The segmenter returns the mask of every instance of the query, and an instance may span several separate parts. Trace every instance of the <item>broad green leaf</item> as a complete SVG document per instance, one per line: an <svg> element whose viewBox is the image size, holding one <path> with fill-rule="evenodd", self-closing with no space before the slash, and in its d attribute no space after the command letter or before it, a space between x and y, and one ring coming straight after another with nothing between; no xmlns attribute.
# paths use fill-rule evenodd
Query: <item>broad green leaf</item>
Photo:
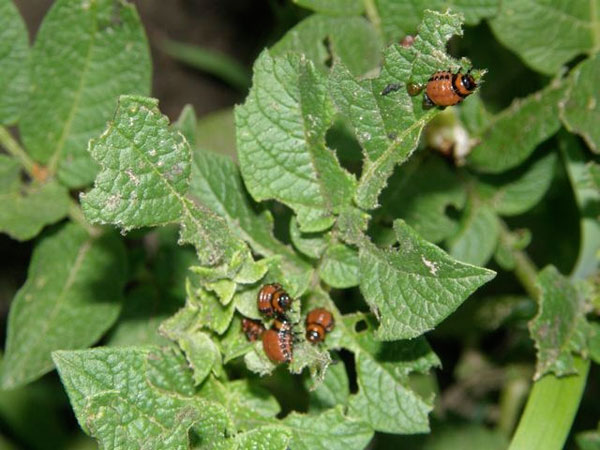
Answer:
<svg viewBox="0 0 600 450"><path fill-rule="evenodd" d="M190 195L227 221L228 226L242 239L249 243L253 250L265 256L282 255L292 259L298 259L293 251L275 238L273 234L273 218L268 209L258 212L247 196L240 174L239 169L229 157L206 151L195 151L193 154L190 187Z"/></svg>
<svg viewBox="0 0 600 450"><path fill-rule="evenodd" d="M152 347L130 347L126 348L102 348L80 351L58 351L53 353L53 358L80 425L89 434L99 440L100 448L155 449L189 449L188 431L193 427L197 430L203 430L199 437L214 439L224 435L231 425L224 408L195 396L191 374L183 357L171 350L162 350Z"/></svg>
<svg viewBox="0 0 600 450"><path fill-rule="evenodd" d="M280 412L280 407L276 400L269 392L247 379L231 381L222 383L213 377L209 377L203 385L198 393L198 395L210 401L220 404L226 408L237 430L247 430L273 422L273 418Z"/></svg>
<svg viewBox="0 0 600 450"><path fill-rule="evenodd" d="M53 350L84 348L98 340L117 318L121 307L122 293L127 276L126 258L122 242L111 232L96 238L89 236L85 230L74 224L68 224L57 231L44 237L35 248L25 284L18 292L12 303L9 317L6 350L0 378L2 388L13 388L29 382L50 371L53 366L49 355Z"/></svg>
<svg viewBox="0 0 600 450"><path fill-rule="evenodd" d="M596 273L600 263L598 252L600 248L600 223L598 219L600 212L600 191L595 182L595 166L590 164L584 150L576 137L568 133L561 133L559 141L560 148L564 159L566 168L579 210L580 218L580 236L579 253L576 264L572 271L572 278L577 279L583 279Z"/></svg>
<svg viewBox="0 0 600 450"><path fill-rule="evenodd" d="M432 408L432 398L423 399L415 393L410 384L410 373L426 373L433 367L439 366L440 362L423 337L411 341L379 342L375 340L371 329L376 326L375 320L367 318L368 329L358 333L354 331L357 322L365 320L357 316L346 316L343 324L347 329L346 338L351 337L352 341L344 343L355 353L358 392L350 397L350 415L364 420L378 431L407 434L425 432L429 430L428 414Z"/></svg>
<svg viewBox="0 0 600 450"><path fill-rule="evenodd" d="M436 108L424 111L422 95L411 97L404 86L409 83L425 83L436 70L460 69L459 63L445 53L446 42L454 35L462 35L460 17L449 13L443 14L427 11L424 16L419 34L410 48L393 45L386 50L381 74L375 79L358 80L340 63L334 64L330 78L330 90L338 108L349 120L364 151L364 163L355 198L357 205L364 209L376 208L378 195L384 187L395 166L405 161L415 149L422 130L426 123L440 111ZM401 88L386 95L381 94L390 84L400 84Z"/></svg>
<svg viewBox="0 0 600 450"><path fill-rule="evenodd" d="M375 0L376 8L381 20L381 25L388 42L397 41L408 34L416 34L418 26L426 12L426 8L442 12L449 9L456 13L461 13L464 17L465 22L469 25L476 25L481 19L493 16L497 12L499 0L405 0L401 1L393 0Z"/></svg>
<svg viewBox="0 0 600 450"><path fill-rule="evenodd" d="M540 294L540 298L538 314L529 324L530 333L535 342L537 353L536 373L534 378L538 379L546 373L552 372L558 376L576 373L574 362L573 353L581 353L586 351L586 342L588 327L585 317L584 302L576 288L552 266L548 266L539 273L537 283Z"/></svg>
<svg viewBox="0 0 600 450"><path fill-rule="evenodd" d="M561 104L561 119L569 131L574 132L582 136L592 151L600 154L600 128L598 124L600 120L600 96L597 89L597 82L600 77L600 54L596 54L578 65L569 76L566 98ZM600 22L596 22L597 32L600 46ZM599 8L600 2L596 2ZM590 3L596 1L590 0Z"/></svg>
<svg viewBox="0 0 600 450"><path fill-rule="evenodd" d="M565 90L565 84L551 83L547 88L524 99L517 100L508 108L494 118L489 126L481 136L481 144L474 147L468 159L470 165L479 171L489 173L499 173L518 166L530 156L538 145L556 133L560 127L560 121L558 115L560 102L564 96Z"/></svg>
<svg viewBox="0 0 600 450"><path fill-rule="evenodd" d="M25 184L20 181L21 168L17 161L10 157L0 154L0 231L9 234L12 238L22 241L35 237L42 229L46 225L59 221L68 213L69 205L69 195L67 189L53 181L43 184L35 183Z"/></svg>
<svg viewBox="0 0 600 450"><path fill-rule="evenodd" d="M292 0L297 4L308 9L324 14L346 16L361 15L364 9L363 1L359 0Z"/></svg>
<svg viewBox="0 0 600 450"><path fill-rule="evenodd" d="M286 429L282 427L274 425L266 425L246 432L237 434L235 438L236 449L243 450L247 449L268 450L285 450L289 448L291 433Z"/></svg>
<svg viewBox="0 0 600 450"><path fill-rule="evenodd" d="M485 266L493 254L497 246L500 230L498 217L490 207L484 204L478 204L477 199L469 202L463 214L457 233L449 239L449 251L450 255L460 261L474 265Z"/></svg>
<svg viewBox="0 0 600 450"><path fill-rule="evenodd" d="M350 394L348 377L344 363L340 360L336 360L329 366L322 383L317 386L310 394L310 411L322 411L333 408L337 405L347 405Z"/></svg>
<svg viewBox="0 0 600 450"><path fill-rule="evenodd" d="M335 214L345 205L349 204L355 188L355 179L340 167L334 153L325 146L325 133L332 123L334 112L328 93L325 79L306 58L293 55L274 59L268 51L264 51L255 63L253 85L244 105L239 106L235 109L238 155L245 184L256 201L275 199L289 206L296 212L300 230L308 232L322 231L333 224Z"/></svg>
<svg viewBox="0 0 600 450"><path fill-rule="evenodd" d="M463 208L466 200L466 191L465 187L456 174L442 158L429 156L424 158L418 154L405 165L397 169L390 179L388 187L382 193L381 199L382 207L381 214L388 219L402 218L425 239L431 242L439 242L451 235L457 226L456 222L445 214L448 208L453 207L459 210Z"/></svg>
<svg viewBox="0 0 600 450"><path fill-rule="evenodd" d="M0 0L0 124L12 124L17 120L27 98L29 77L28 68L29 49L28 34L22 18L12 0Z"/></svg>
<svg viewBox="0 0 600 450"><path fill-rule="evenodd" d="M296 219L293 216L290 222L290 238L295 248L308 257L315 259L319 259L327 248L331 240L331 235L328 233L316 232L318 233L304 233L300 230Z"/></svg>
<svg viewBox="0 0 600 450"><path fill-rule="evenodd" d="M555 153L548 154L514 170L498 175L484 175L479 177L478 189L485 200L499 215L508 216L521 214L529 210L539 202L549 188L553 178L557 158Z"/></svg>
<svg viewBox="0 0 600 450"><path fill-rule="evenodd" d="M416 337L435 327L459 306L471 294L479 287L493 278L496 273L486 269L458 262L434 245L424 240L402 221L398 220L393 224L398 242L397 248L381 249L367 242L361 246L359 254L361 280L360 289L365 299L380 321L380 326L375 333L377 338L383 340L407 339Z"/></svg>
<svg viewBox="0 0 600 450"><path fill-rule="evenodd" d="M343 415L340 406L317 415L305 415L293 412L280 422L292 433L290 448L302 450L341 450L365 448L373 435L373 429L365 423Z"/></svg>
<svg viewBox="0 0 600 450"><path fill-rule="evenodd" d="M561 0L502 0L497 14L489 22L496 38L504 45L519 55L524 63L535 70L548 75L555 74L566 63L579 54L596 52L600 46L600 36L597 12L600 7L598 0L572 2Z"/></svg>
<svg viewBox="0 0 600 450"><path fill-rule="evenodd" d="M323 281L332 287L340 289L356 286L359 284L359 269L358 252L354 249L343 244L336 244L327 248L323 256L319 269L319 275Z"/></svg>
<svg viewBox="0 0 600 450"><path fill-rule="evenodd" d="M272 47L271 53L273 57L282 56L289 51L302 54L312 61L318 69L327 72L333 59L338 59L356 76L362 75L378 66L381 60L381 41L375 29L370 22L361 17L335 17L318 14L313 14L288 31L282 39ZM333 3L329 0L325 0L327 4Z"/></svg>
<svg viewBox="0 0 600 450"><path fill-rule="evenodd" d="M114 224L125 230L146 226L154 226L177 222L181 222L181 243L193 243L203 264L213 265L223 261L227 263L244 249L241 243L231 235L224 221L201 204L193 203L185 197L190 177L190 149L182 135L171 130L168 125L168 119L159 112L157 99L122 95L114 118L100 137L90 142L91 154L103 167L97 176L93 190L81 196L82 206L88 220L95 223Z"/></svg>
<svg viewBox="0 0 600 450"><path fill-rule="evenodd" d="M112 116L118 96L122 94L149 95L151 67L148 44L141 23L134 6L121 0L58 0L46 16L37 35L31 58L31 73L32 93L19 125L24 144L33 158L40 163L47 164L52 172L57 170L61 181L71 187L85 186L93 180L98 168L87 151L87 141L102 132L108 119Z"/></svg>
<svg viewBox="0 0 600 450"><path fill-rule="evenodd" d="M193 379L195 384L199 384L212 372L219 372L221 369L221 357L218 349L212 339L205 333L200 330L202 323L198 313L198 309L188 301L185 307L181 309L174 315L166 321L162 323L159 330L162 335L177 343L184 353L193 373Z"/></svg>

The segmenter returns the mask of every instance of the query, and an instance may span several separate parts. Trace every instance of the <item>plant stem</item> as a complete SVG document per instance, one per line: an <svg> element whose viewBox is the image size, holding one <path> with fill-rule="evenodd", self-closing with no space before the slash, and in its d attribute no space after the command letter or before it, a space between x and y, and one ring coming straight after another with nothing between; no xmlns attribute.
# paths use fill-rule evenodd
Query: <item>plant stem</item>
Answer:
<svg viewBox="0 0 600 450"><path fill-rule="evenodd" d="M366 14L368 18L380 36L382 36L381 21L378 11L374 2L374 0L363 0L364 5Z"/></svg>
<svg viewBox="0 0 600 450"><path fill-rule="evenodd" d="M510 445L509 450L528 450L533 449L556 450L562 449L570 430L585 387L590 363L577 355L574 359L577 375L558 378L551 374L546 376L535 382L528 399L525 409Z"/></svg>
<svg viewBox="0 0 600 450"><path fill-rule="evenodd" d="M11 155L18 159L23 167L29 175L33 177L34 172L34 168L36 164L27 154L17 141L15 140L7 129L7 128L0 126L0 143L7 151Z"/></svg>
<svg viewBox="0 0 600 450"><path fill-rule="evenodd" d="M506 245L512 255L515 264L514 271L515 275L528 295L537 302L539 301L539 291L536 285L537 275L537 269L534 263L524 251L514 249L511 244L510 231L504 222L500 220L500 245Z"/></svg>
<svg viewBox="0 0 600 450"><path fill-rule="evenodd" d="M96 237L102 233L101 229L92 225L86 220L80 205L79 203L72 199L70 199L69 212L69 217L72 221L77 223L87 230L90 235Z"/></svg>

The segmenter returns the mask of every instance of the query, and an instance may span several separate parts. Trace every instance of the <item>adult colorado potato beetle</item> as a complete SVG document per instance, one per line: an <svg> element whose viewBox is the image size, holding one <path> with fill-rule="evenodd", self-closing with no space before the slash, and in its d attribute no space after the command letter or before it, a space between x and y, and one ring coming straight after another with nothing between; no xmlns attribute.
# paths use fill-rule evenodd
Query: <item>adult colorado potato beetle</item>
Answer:
<svg viewBox="0 0 600 450"><path fill-rule="evenodd" d="M324 341L326 333L332 331L335 325L334 319L331 313L327 310L323 308L315 308L307 314L305 325L306 329L306 339L310 342L314 344Z"/></svg>
<svg viewBox="0 0 600 450"><path fill-rule="evenodd" d="M258 294L258 300L257 298L259 312L268 317L272 317L276 316L280 317L284 316L286 311L291 307L292 299L282 287L279 283L274 283L265 285L261 288Z"/></svg>
<svg viewBox="0 0 600 450"><path fill-rule="evenodd" d="M435 106L443 107L456 105L461 102L475 90L477 86L473 78L470 74L470 71L465 74L458 72L453 74L449 71L440 71L433 74L426 85L424 101L425 105L430 107Z"/></svg>
<svg viewBox="0 0 600 450"><path fill-rule="evenodd" d="M293 340L291 324L287 319L275 319L270 329L265 331L262 336L263 350L272 362L277 363L289 362L292 360L293 352Z"/></svg>
<svg viewBox="0 0 600 450"><path fill-rule="evenodd" d="M246 336L249 341L253 342L262 337L262 336L265 331L264 325L260 321L247 318L242 318L242 330Z"/></svg>

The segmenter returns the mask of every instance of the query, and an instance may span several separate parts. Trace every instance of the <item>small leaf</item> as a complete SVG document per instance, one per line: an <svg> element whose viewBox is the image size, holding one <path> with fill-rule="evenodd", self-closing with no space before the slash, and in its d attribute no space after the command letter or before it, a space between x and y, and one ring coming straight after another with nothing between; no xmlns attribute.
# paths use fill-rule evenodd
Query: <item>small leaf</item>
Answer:
<svg viewBox="0 0 600 450"><path fill-rule="evenodd" d="M371 332L364 331L359 333L353 333L353 341L349 345L355 353L357 375L358 393L351 396L350 401L351 415L363 419L378 431L393 433L417 433L429 431L428 414L432 408L432 399L421 399L411 387L409 375L414 372L425 373L431 368L440 365L440 361L432 351L424 338L409 341L389 342L376 342ZM358 317L346 317L344 322L348 329L354 330ZM375 326L375 321L368 320L369 326Z"/></svg>
<svg viewBox="0 0 600 450"><path fill-rule="evenodd" d="M193 203L185 197L188 187L190 172L190 149L182 135L171 130L168 125L168 119L159 112L156 99L122 95L113 121L99 138L90 142L91 155L103 166L91 191L81 195L82 208L90 222L117 225L124 230L146 226L156 226L181 221L181 243L193 243L203 264L216 265L223 260L227 263L237 254L245 250L243 245L231 235L224 221L202 205Z"/></svg>
<svg viewBox="0 0 600 450"><path fill-rule="evenodd" d="M325 14L344 16L350 16L361 15L364 9L364 3L360 0L292 0L297 4L308 9Z"/></svg>
<svg viewBox="0 0 600 450"><path fill-rule="evenodd" d="M354 178L341 168L333 152L325 146L325 134L332 122L334 111L328 95L326 81L309 60L292 55L280 58L274 58L265 50L255 63L253 85L245 104L236 108L237 144L242 174L248 190L257 201L275 199L291 207L296 212L301 231L312 232L325 230L333 224L335 214L345 205L350 203L355 184Z"/></svg>
<svg viewBox="0 0 600 450"><path fill-rule="evenodd" d="M480 176L478 187L482 194L498 214L505 216L509 216L521 214L527 211L537 204L545 194L552 182L557 158L555 153L548 154L529 162L515 170L498 175Z"/></svg>
<svg viewBox="0 0 600 450"><path fill-rule="evenodd" d="M252 350L252 343L248 341L245 335L243 334L241 326L241 320L239 315L234 315L231 323L228 329L219 342L217 343L223 356L223 363L225 364L234 359L244 355Z"/></svg>
<svg viewBox="0 0 600 450"><path fill-rule="evenodd" d="M527 159L538 145L556 133L560 127L560 122L558 116L559 103L564 96L566 85L554 83L543 90L524 99L517 100L508 108L494 118L490 125L481 137L481 144L474 147L468 159L470 165L479 171L489 173L500 173L517 166Z"/></svg>
<svg viewBox="0 0 600 450"><path fill-rule="evenodd" d="M2 388L13 388L34 380L52 369L51 352L58 349L85 348L98 340L117 318L121 307L122 292L127 276L126 259L122 242L110 232L97 239L89 236L85 230L74 224L67 224L55 233L45 236L34 250L26 283L21 287L12 303L9 316L6 351L2 366L1 381Z"/></svg>
<svg viewBox="0 0 600 450"><path fill-rule="evenodd" d="M438 247L423 240L405 223L399 220L393 223L398 243L398 249L380 249L370 243L365 243L361 246L359 254L361 278L360 290L371 308L380 319L381 324L375 333L376 337L383 340L410 339L421 335L436 326L458 307L475 290L495 276L493 271L461 263L452 259Z"/></svg>
<svg viewBox="0 0 600 450"><path fill-rule="evenodd" d="M544 0L502 0L497 14L489 23L494 34L501 43L519 55L524 63L535 70L548 75L555 74L566 63L581 53L590 53L596 51L600 45L596 12L599 6L597 0L586 2L556 2Z"/></svg>
<svg viewBox="0 0 600 450"><path fill-rule="evenodd" d="M357 205L363 209L374 209L377 205L377 198L384 187L395 166L405 161L415 149L424 125L439 112L436 107L426 112L423 108L423 96L411 97L405 86L410 83L424 84L436 70L460 69L460 64L445 53L446 42L454 35L462 35L460 16L426 11L418 35L410 49L393 44L385 52L383 68L378 78L369 80L356 80L342 64L335 63L330 78L330 90L338 108L351 122L357 138L364 150L365 159L355 198ZM400 84L401 88L387 95L381 93L392 84Z"/></svg>
<svg viewBox="0 0 600 450"><path fill-rule="evenodd" d="M497 12L499 0L460 0L459 2L443 0L407 0L403 1L391 0L377 0L376 5L381 21L382 28L388 42L398 41L408 34L416 34L418 26L427 10L445 11L450 7L453 12L462 14L466 23L474 26L484 18L491 17Z"/></svg>
<svg viewBox="0 0 600 450"><path fill-rule="evenodd" d="M20 166L13 158L0 154L0 210L0 231L8 234L13 238L21 241L28 240L36 236L42 229L46 225L57 222L67 214L69 209L69 194L66 188L53 181L43 184L33 183L26 185L20 181Z"/></svg>
<svg viewBox="0 0 600 450"><path fill-rule="evenodd" d="M296 219L293 216L290 222L290 238L295 248L307 256L314 259L319 259L322 255L330 243L331 238L330 234L321 232L317 233L304 233L300 230Z"/></svg>
<svg viewBox="0 0 600 450"><path fill-rule="evenodd" d="M172 127L183 135L187 141L191 149L193 150L197 148L197 118L193 106L187 103L182 110L176 122L173 123Z"/></svg>
<svg viewBox="0 0 600 450"><path fill-rule="evenodd" d="M359 284L359 264L357 251L343 244L336 244L327 248L319 268L319 274L322 280L332 287L340 289L356 286Z"/></svg>
<svg viewBox="0 0 600 450"><path fill-rule="evenodd" d="M181 309L174 315L166 321L162 323L159 330L162 335L176 342L185 354L193 373L193 379L195 384L199 384L208 376L211 371L218 372L221 370L221 357L218 349L210 337L205 333L199 330L201 324L197 308L188 302L185 307Z"/></svg>
<svg viewBox="0 0 600 450"><path fill-rule="evenodd" d="M289 30L281 40L271 48L271 54L275 57L284 55L288 52L294 52L304 55L314 63L316 67L326 73L333 59L338 59L345 64L353 75L359 76L375 68L379 65L381 57L381 41L372 24L363 17L333 17L314 13ZM327 5L333 2L326 0Z"/></svg>
<svg viewBox="0 0 600 450"><path fill-rule="evenodd" d="M27 30L22 18L12 0L0 0L0 87L0 124L13 124L18 118L22 108L26 101L28 93L29 72L28 71L29 47Z"/></svg>
<svg viewBox="0 0 600 450"><path fill-rule="evenodd" d="M460 210L464 207L466 199L466 190L464 185L443 159L438 157L429 157L423 158L418 154L403 166L397 169L390 179L388 188L382 192L381 201L382 205L381 214L388 219L402 218L425 239L431 242L439 242L453 234L457 226L456 222L445 213L450 206Z"/></svg>
<svg viewBox="0 0 600 450"><path fill-rule="evenodd" d="M154 449L189 449L188 433L191 427L203 431L201 438L215 439L223 436L230 425L226 411L218 405L193 396L193 387L191 375L182 356L170 350L161 350L151 347L132 347L128 348L100 348L82 351L57 351L52 355L80 425L89 434L98 439L101 448Z"/></svg>
<svg viewBox="0 0 600 450"><path fill-rule="evenodd" d="M233 316L234 310L234 304L230 303L227 307L222 305L217 296L199 286L195 286L190 282L186 283L188 303L186 307L196 310L198 325L212 330L219 334L223 334L228 328Z"/></svg>
<svg viewBox="0 0 600 450"><path fill-rule="evenodd" d="M149 95L151 67L148 44L138 15L133 5L120 0L61 0L54 3L44 20L37 35L31 58L32 93L20 124L20 131L26 148L36 161L48 165L51 171L57 170L61 181L71 187L78 187L91 183L98 168L86 150L88 140L102 131L106 122L112 115L117 98L121 94Z"/></svg>
<svg viewBox="0 0 600 450"><path fill-rule="evenodd" d="M576 373L573 357L573 353L581 353L586 351L586 335L588 331L587 323L585 319L584 303L576 288L552 266L548 266L541 271L538 276L537 285L540 292L539 312L529 324L530 333L535 342L538 357L536 367L535 379L539 379L543 375L550 372L560 376Z"/></svg>
<svg viewBox="0 0 600 450"><path fill-rule="evenodd" d="M340 406L317 415L305 415L294 412L291 413L280 423L292 432L292 439L290 448L302 450L341 450L365 448L373 435L371 427L364 423L343 415Z"/></svg>
<svg viewBox="0 0 600 450"><path fill-rule="evenodd" d="M465 210L457 233L449 239L449 251L450 255L460 261L470 264L482 266L486 265L494 253L498 242L500 230L498 217L490 207L484 204L478 204L476 200L470 202Z"/></svg>
<svg viewBox="0 0 600 450"><path fill-rule="evenodd" d="M561 105L561 118L567 129L582 136L592 151L600 154L600 131L598 125L600 121L600 96L597 89L597 81L600 77L600 56L597 52L595 55L578 65L569 76L567 92L565 101Z"/></svg>

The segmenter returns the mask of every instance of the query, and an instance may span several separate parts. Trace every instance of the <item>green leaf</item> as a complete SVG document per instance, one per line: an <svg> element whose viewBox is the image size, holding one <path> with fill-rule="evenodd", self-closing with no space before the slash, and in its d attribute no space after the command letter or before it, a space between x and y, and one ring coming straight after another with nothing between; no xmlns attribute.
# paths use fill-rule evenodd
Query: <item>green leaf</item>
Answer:
<svg viewBox="0 0 600 450"><path fill-rule="evenodd" d="M284 255L291 259L298 259L293 251L274 237L273 232L273 217L267 209L258 212L247 196L239 170L231 158L208 151L193 151L192 169L190 185L190 195L212 210L212 211L225 219L230 229L234 231L238 237L249 243L253 250L265 256Z"/></svg>
<svg viewBox="0 0 600 450"><path fill-rule="evenodd" d="M578 65L569 76L566 98L560 105L561 118L567 129L582 136L592 151L600 154L600 131L598 125L600 118L600 96L597 89L597 81L600 77L600 54L596 54ZM600 21L596 25L600 31Z"/></svg>
<svg viewBox="0 0 600 450"><path fill-rule="evenodd" d="M426 123L440 111L436 108L424 111L421 96L411 97L404 86L409 83L423 84L436 70L459 69L460 64L445 53L446 43L452 35L462 35L460 16L426 11L419 34L410 48L393 45L386 50L381 74L375 79L357 80L340 62L334 65L330 79L330 90L338 108L349 120L364 151L364 164L355 199L358 206L364 209L374 209L377 205L377 197L385 185L395 166L405 161L416 147L422 130ZM381 93L388 85L402 83L402 88L386 96Z"/></svg>
<svg viewBox="0 0 600 450"><path fill-rule="evenodd" d="M235 437L236 448L241 450L246 449L275 450L284 450L290 448L289 445L291 434L288 430L282 427L266 425L237 435Z"/></svg>
<svg viewBox="0 0 600 450"><path fill-rule="evenodd" d="M0 231L8 234L13 238L21 241L28 240L36 236L44 226L58 221L68 214L69 207L69 194L66 188L53 181L43 184L34 183L25 184L20 181L21 168L16 160L0 153Z"/></svg>
<svg viewBox="0 0 600 450"><path fill-rule="evenodd" d="M317 386L310 394L310 411L322 411L333 408L337 405L347 405L350 394L348 377L344 363L340 360L335 360L328 368L322 383Z"/></svg>
<svg viewBox="0 0 600 450"><path fill-rule="evenodd" d="M356 250L343 244L336 244L327 248L324 255L319 268L319 275L323 281L332 287L340 289L356 286L359 284L359 267L358 254Z"/></svg>
<svg viewBox="0 0 600 450"><path fill-rule="evenodd" d="M579 450L600 450L600 431L596 430L581 432L576 435L576 440Z"/></svg>
<svg viewBox="0 0 600 450"><path fill-rule="evenodd" d="M478 204L476 199L468 203L459 226L458 232L449 239L449 251L450 255L460 261L471 264L481 266L485 266L494 253L498 242L500 230L498 217L490 207L484 204Z"/></svg>
<svg viewBox="0 0 600 450"><path fill-rule="evenodd" d="M322 231L333 224L335 214L345 205L349 204L354 191L355 179L340 167L333 152L325 146L325 134L332 122L334 113L328 94L326 81L310 61L294 55L278 58L272 58L268 51L264 51L255 63L253 85L244 105L238 106L235 111L237 130L237 145L242 175L249 191L256 201L275 199L289 206L296 212L300 230L308 232Z"/></svg>
<svg viewBox="0 0 600 450"><path fill-rule="evenodd" d="M538 145L556 133L560 127L560 121L558 115L560 102L564 96L565 90L565 84L551 83L548 87L524 99L517 100L508 108L494 118L481 137L481 144L474 147L468 158L469 164L479 171L489 173L499 173L518 166L530 156Z"/></svg>
<svg viewBox="0 0 600 450"><path fill-rule="evenodd" d="M588 341L590 357L596 364L600 364L600 323L596 322L590 322L590 330L589 341Z"/></svg>
<svg viewBox="0 0 600 450"><path fill-rule="evenodd" d="M253 349L252 343L248 341L242 331L241 324L241 320L239 315L235 315L228 329L221 339L218 343L221 352L223 356L223 363L226 364L230 361L246 354Z"/></svg>
<svg viewBox="0 0 600 450"><path fill-rule="evenodd" d="M359 76L377 67L381 60L381 41L376 31L370 22L361 17L335 17L318 14L313 14L288 31L280 41L272 47L271 54L275 57L284 55L288 52L294 52L304 55L314 63L316 67L326 73L333 59L339 59L350 70L353 75ZM326 4L331 4L331 0L326 0Z"/></svg>
<svg viewBox="0 0 600 450"><path fill-rule="evenodd" d="M439 242L453 234L457 226L456 222L446 214L447 209L452 206L458 210L463 209L466 199L466 191L465 187L456 174L442 158L436 157L422 157L419 153L405 165L397 169L390 179L388 188L382 192L381 201L382 205L381 214L388 219L402 218L425 239L431 242Z"/></svg>
<svg viewBox="0 0 600 450"><path fill-rule="evenodd" d="M365 448L373 435L372 428L365 423L343 415L340 406L317 415L305 415L294 412L290 413L285 419L281 421L282 425L291 431L292 437L290 448L302 450L339 450Z"/></svg>
<svg viewBox="0 0 600 450"><path fill-rule="evenodd" d="M27 30L22 18L12 0L0 0L0 120L0 124L11 124L17 121L28 94L29 71L28 73L29 46Z"/></svg>
<svg viewBox="0 0 600 450"><path fill-rule="evenodd" d="M586 352L586 343L588 328L585 318L584 303L576 288L552 266L547 266L538 275L537 286L541 293L538 313L529 324L530 333L535 342L538 357L534 379L538 379L545 374L552 372L558 376L576 373L573 354Z"/></svg>
<svg viewBox="0 0 600 450"><path fill-rule="evenodd" d="M408 34L416 34L418 26L427 10L446 11L449 7L453 12L462 14L466 23L470 25L476 25L481 19L493 16L497 12L499 0L430 0L426 1L420 0L397 1L393 0L376 0L376 7L381 19L381 25L388 42L397 41Z"/></svg>
<svg viewBox="0 0 600 450"><path fill-rule="evenodd" d="M499 430L492 430L482 425L468 424L470 425L462 425L446 426L441 429L434 429L432 433L428 436L427 440L423 447L423 450L460 450L464 449L467 442L469 447L473 448L491 450L504 450L508 448L508 441L506 436Z"/></svg>
<svg viewBox="0 0 600 450"><path fill-rule="evenodd" d="M134 6L121 0L58 0L46 16L37 35L31 58L32 93L20 124L21 136L28 151L36 161L48 165L51 172L57 170L61 181L71 187L85 186L94 179L97 167L86 150L88 140L102 131L107 120L112 116L119 94L149 95L151 67L149 50L143 28Z"/></svg>
<svg viewBox="0 0 600 450"><path fill-rule="evenodd" d="M324 14L344 16L352 16L361 15L364 9L364 3L360 0L292 0L297 4L305 8Z"/></svg>
<svg viewBox="0 0 600 450"><path fill-rule="evenodd" d="M170 350L161 350L151 347L132 347L128 348L100 348L82 351L58 351L53 353L54 360L80 425L89 434L99 440L100 448L155 449L189 449L188 433L191 427L202 431L201 438L215 439L223 435L230 426L226 412L218 405L193 396L194 390L191 375L182 356Z"/></svg>
<svg viewBox="0 0 600 450"><path fill-rule="evenodd" d="M199 329L203 324L195 306L188 302L185 307L181 309L174 315L166 321L162 323L159 330L162 335L176 342L183 351L193 372L193 379L195 384L199 384L212 372L219 372L221 369L221 358L219 350L209 336Z"/></svg>
<svg viewBox="0 0 600 450"><path fill-rule="evenodd" d="M555 153L549 153L542 157L529 162L516 170L497 175L480 176L478 187L487 202L499 215L508 216L521 214L529 210L541 200L550 186L553 178L557 158Z"/></svg>
<svg viewBox="0 0 600 450"><path fill-rule="evenodd" d="M0 377L2 388L13 388L34 380L52 369L51 352L58 349L85 348L98 340L117 318L121 306L122 292L127 276L126 258L122 242L111 232L96 238L89 236L85 230L74 224L67 224L55 233L45 236L34 250L27 280L12 302L9 317L6 350Z"/></svg>
<svg viewBox="0 0 600 450"><path fill-rule="evenodd" d="M330 244L331 239L331 235L328 233L317 232L319 233L303 233L299 228L297 221L293 215L290 221L290 238L295 248L308 257L315 259L319 259Z"/></svg>
<svg viewBox="0 0 600 450"><path fill-rule="evenodd" d="M280 411L280 407L276 400L269 392L247 379L231 381L222 383L213 377L209 377L202 386L199 392L200 396L210 401L218 403L226 408L237 430L248 430L263 425L267 425L273 422L275 417Z"/></svg>
<svg viewBox="0 0 600 450"><path fill-rule="evenodd" d="M178 131L184 136L192 150L197 149L197 119L195 111L192 105L186 104L183 108L176 122L172 123L173 128Z"/></svg>
<svg viewBox="0 0 600 450"><path fill-rule="evenodd" d="M433 367L440 366L440 362L423 337L409 341L387 342L379 342L374 339L372 332L365 331L358 333L353 332L359 316L345 318L345 326L352 330L354 342L346 344L355 352L358 392L350 397L350 415L363 419L378 431L407 434L425 432L429 430L428 415L432 408L432 398L421 399L410 386L410 373L425 373ZM374 320L368 320L369 329L377 325Z"/></svg>
<svg viewBox="0 0 600 450"><path fill-rule="evenodd" d="M501 43L519 55L524 63L535 70L548 75L555 74L566 63L581 53L594 53L600 46L600 37L597 12L600 5L597 0L586 2L558 2L550 0L502 0L497 14L489 23L494 34Z"/></svg>
<svg viewBox="0 0 600 450"><path fill-rule="evenodd" d="M394 229L398 242L398 248L381 249L370 243L362 243L359 254L361 279L360 290L368 304L379 318L381 323L375 334L378 339L389 340L414 338L433 328L448 316L471 294L479 287L496 276L493 271L455 261L439 248L422 239L405 223L399 220L394 222Z"/></svg>
<svg viewBox="0 0 600 450"><path fill-rule="evenodd" d="M190 172L190 156L189 147L182 135L171 130L168 125L168 119L159 112L156 99L122 95L114 119L99 138L90 142L91 155L103 166L92 190L81 196L82 207L86 216L91 222L118 225L124 230L146 226L156 226L181 221L180 242L194 244L202 264L213 265L222 261L228 262L236 255L245 250L240 242L231 235L224 221L202 205L193 203L185 197L188 187Z"/></svg>
<svg viewBox="0 0 600 450"><path fill-rule="evenodd" d="M229 156L237 161L235 134L234 112L232 108L227 108L202 116L198 121L196 130L197 134L195 141L196 145L193 149L197 149L208 150Z"/></svg>
<svg viewBox="0 0 600 450"><path fill-rule="evenodd" d="M194 284L188 280L186 284L187 294L188 301L186 307L195 310L197 315L197 324L210 329L219 334L223 334L228 328L233 316L234 310L234 304L232 301L228 306L224 306L216 295Z"/></svg>

